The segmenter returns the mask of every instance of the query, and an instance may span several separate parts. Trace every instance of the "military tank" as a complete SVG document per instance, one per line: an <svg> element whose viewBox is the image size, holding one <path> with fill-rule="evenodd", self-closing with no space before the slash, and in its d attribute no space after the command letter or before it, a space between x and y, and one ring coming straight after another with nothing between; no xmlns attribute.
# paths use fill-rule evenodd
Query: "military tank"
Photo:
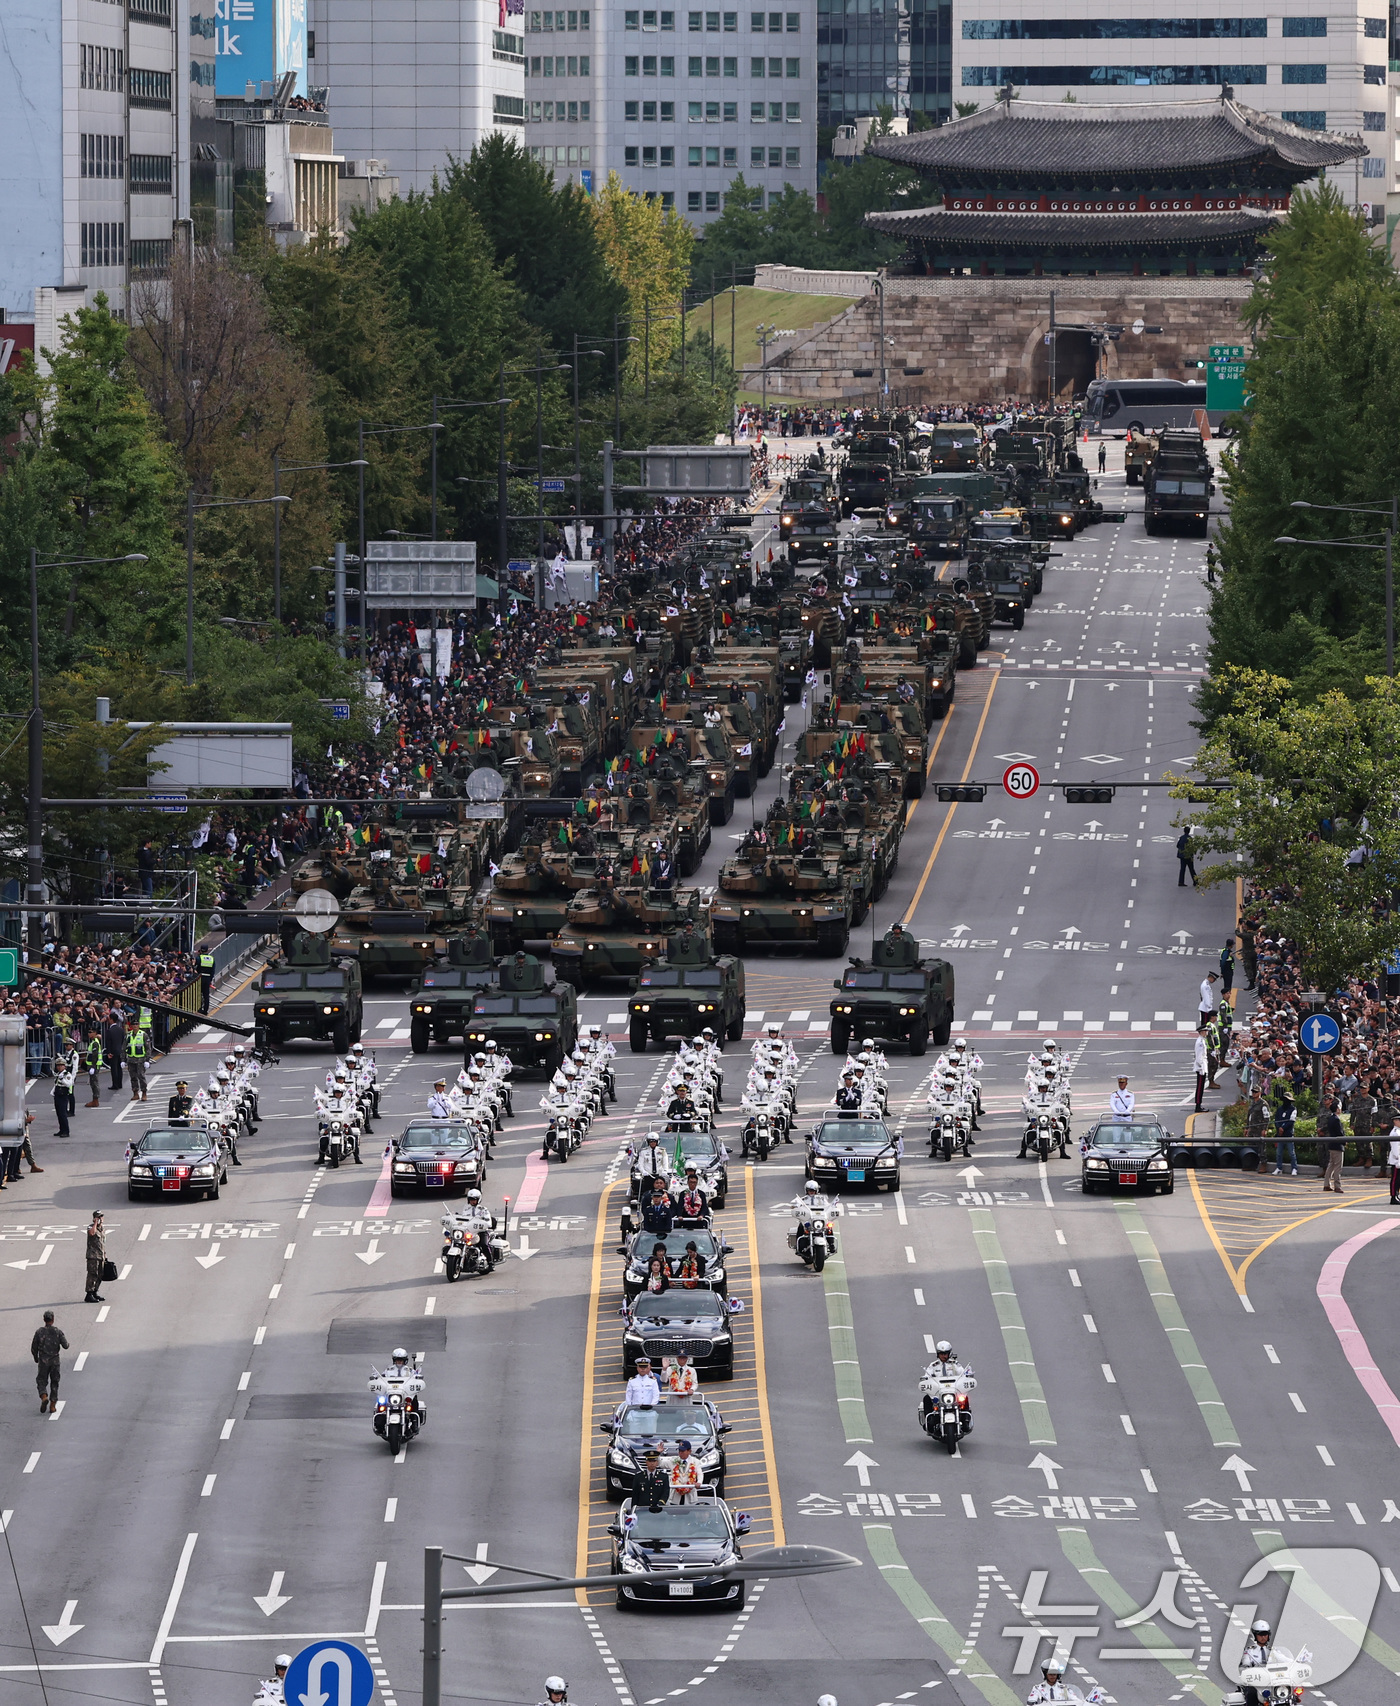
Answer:
<svg viewBox="0 0 1400 1706"><path fill-rule="evenodd" d="M724 864L710 913L716 953L737 954L756 949L788 947L805 948L825 957L846 953L856 900L857 885L840 852L806 844L795 852L760 844L751 831L738 856Z"/></svg>
<svg viewBox="0 0 1400 1706"><path fill-rule="evenodd" d="M696 889L660 889L628 883L605 883L577 894L569 904L565 922L553 944L552 954L557 978L580 990L604 980L637 978L643 967L663 955L668 936L688 922L699 924L704 914L701 892Z"/></svg>

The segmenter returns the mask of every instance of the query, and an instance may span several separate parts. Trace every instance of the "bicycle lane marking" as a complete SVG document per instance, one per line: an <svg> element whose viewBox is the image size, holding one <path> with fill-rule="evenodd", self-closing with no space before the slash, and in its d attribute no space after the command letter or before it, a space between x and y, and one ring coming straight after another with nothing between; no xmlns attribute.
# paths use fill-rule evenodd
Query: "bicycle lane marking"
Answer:
<svg viewBox="0 0 1400 1706"><path fill-rule="evenodd" d="M1236 1427L1197 1346L1169 1280L1165 1266L1139 1209L1126 1202L1118 1201L1114 1203L1128 1239L1134 1240L1133 1248L1141 1274L1161 1324L1194 1397L1215 1446L1237 1447L1241 1444Z"/></svg>

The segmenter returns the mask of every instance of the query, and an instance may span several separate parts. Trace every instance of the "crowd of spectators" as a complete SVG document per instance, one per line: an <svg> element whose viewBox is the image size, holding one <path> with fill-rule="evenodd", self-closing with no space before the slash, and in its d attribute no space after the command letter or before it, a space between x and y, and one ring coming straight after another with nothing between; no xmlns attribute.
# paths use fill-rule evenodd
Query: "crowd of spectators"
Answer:
<svg viewBox="0 0 1400 1706"><path fill-rule="evenodd" d="M121 1061L120 1046L116 1041L129 1018L138 1017L146 999L170 1004L198 978L195 959L189 953L156 945L153 928L143 924L134 935L130 946L105 946L99 943L51 946L39 957L43 969L121 992L120 1001L44 979L31 979L25 989L8 995L3 1010L26 1016L27 1069L29 1076L52 1075L55 1063L75 1049L84 1057L94 1037L102 1044L105 1057L114 1046Z"/></svg>
<svg viewBox="0 0 1400 1706"><path fill-rule="evenodd" d="M742 439L771 438L833 438L838 432L851 430L862 418L874 411L859 406L836 409L824 407L795 407L771 402L766 412L757 404L740 406L737 431ZM995 403L968 405L951 402L898 404L922 420L939 423L972 421L985 426L1013 417L1024 408L1043 409L1043 404L1008 396ZM1071 413L1073 405L1060 404L1056 413Z"/></svg>

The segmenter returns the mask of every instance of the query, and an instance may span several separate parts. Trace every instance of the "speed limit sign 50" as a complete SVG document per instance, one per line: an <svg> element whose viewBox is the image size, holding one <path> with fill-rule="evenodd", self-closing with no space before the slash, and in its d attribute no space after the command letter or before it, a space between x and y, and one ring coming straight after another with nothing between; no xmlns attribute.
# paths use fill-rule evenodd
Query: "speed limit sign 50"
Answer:
<svg viewBox="0 0 1400 1706"><path fill-rule="evenodd" d="M1003 786L1007 794L1016 799L1027 799L1034 795L1039 788L1040 780L1037 770L1029 764L1013 764L1006 769L1003 778Z"/></svg>

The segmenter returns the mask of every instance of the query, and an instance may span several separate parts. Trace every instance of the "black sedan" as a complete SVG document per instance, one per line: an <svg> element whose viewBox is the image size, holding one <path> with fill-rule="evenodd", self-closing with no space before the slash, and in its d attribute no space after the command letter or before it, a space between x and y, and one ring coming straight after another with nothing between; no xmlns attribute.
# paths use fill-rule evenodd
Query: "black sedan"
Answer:
<svg viewBox="0 0 1400 1706"><path fill-rule="evenodd" d="M647 1355L655 1368L661 1366L662 1358L686 1352L701 1378L733 1378L734 1348L728 1301L712 1290L689 1290L678 1287L660 1293L642 1292L630 1303L623 1341L624 1373L629 1377L636 1372L637 1357Z"/></svg>
<svg viewBox="0 0 1400 1706"><path fill-rule="evenodd" d="M478 1129L467 1122L427 1120L411 1123L392 1144L391 1194L395 1196L411 1191L463 1191L484 1185L487 1161L486 1148Z"/></svg>
<svg viewBox="0 0 1400 1706"><path fill-rule="evenodd" d="M702 1259L704 1271L696 1286L727 1296L728 1282L725 1259L732 1249L711 1230L697 1227L677 1229L663 1238L653 1233L642 1232L635 1235L628 1251L624 1273L624 1293L628 1303L641 1292L650 1260L659 1244L663 1246L673 1282L679 1290L683 1283L674 1279L686 1255L688 1243L695 1242L697 1255Z"/></svg>
<svg viewBox="0 0 1400 1706"><path fill-rule="evenodd" d="M732 1515L724 1501L702 1494L690 1505L668 1504L657 1511L633 1507L630 1500L623 1505L619 1522L609 1528L613 1538L613 1573L623 1578L617 1587L616 1602L619 1609L629 1609L644 1602L683 1605L706 1603L736 1610L745 1604L745 1582L727 1579L718 1571L742 1559L739 1537L748 1532L748 1517ZM650 1571L681 1568L695 1572L683 1580L649 1580Z"/></svg>
<svg viewBox="0 0 1400 1706"><path fill-rule="evenodd" d="M622 1406L611 1421L599 1424L600 1430L611 1438L606 1457L606 1480L609 1499L617 1502L632 1491L634 1474L644 1466L645 1452L655 1449L665 1458L674 1457L681 1439L686 1439L706 1485L713 1486L720 1498L724 1497L726 1457L722 1436L731 1430L711 1403L699 1396L664 1396L657 1407Z"/></svg>
<svg viewBox="0 0 1400 1706"><path fill-rule="evenodd" d="M883 1121L857 1115L845 1115L833 1110L826 1115L809 1135L807 1143L808 1177L827 1187L850 1184L866 1184L896 1192L900 1183L900 1161L896 1140Z"/></svg>
<svg viewBox="0 0 1400 1706"><path fill-rule="evenodd" d="M1140 1115L1131 1121L1104 1119L1095 1124L1083 1138L1082 1189L1085 1195L1101 1190L1111 1192L1119 1188L1170 1195L1175 1186L1168 1150L1172 1138L1154 1115Z"/></svg>
<svg viewBox="0 0 1400 1706"><path fill-rule="evenodd" d="M226 1161L214 1138L202 1123L183 1127L152 1127L127 1148L128 1200L157 1196L175 1198L202 1197L217 1201L221 1184L227 1181Z"/></svg>

